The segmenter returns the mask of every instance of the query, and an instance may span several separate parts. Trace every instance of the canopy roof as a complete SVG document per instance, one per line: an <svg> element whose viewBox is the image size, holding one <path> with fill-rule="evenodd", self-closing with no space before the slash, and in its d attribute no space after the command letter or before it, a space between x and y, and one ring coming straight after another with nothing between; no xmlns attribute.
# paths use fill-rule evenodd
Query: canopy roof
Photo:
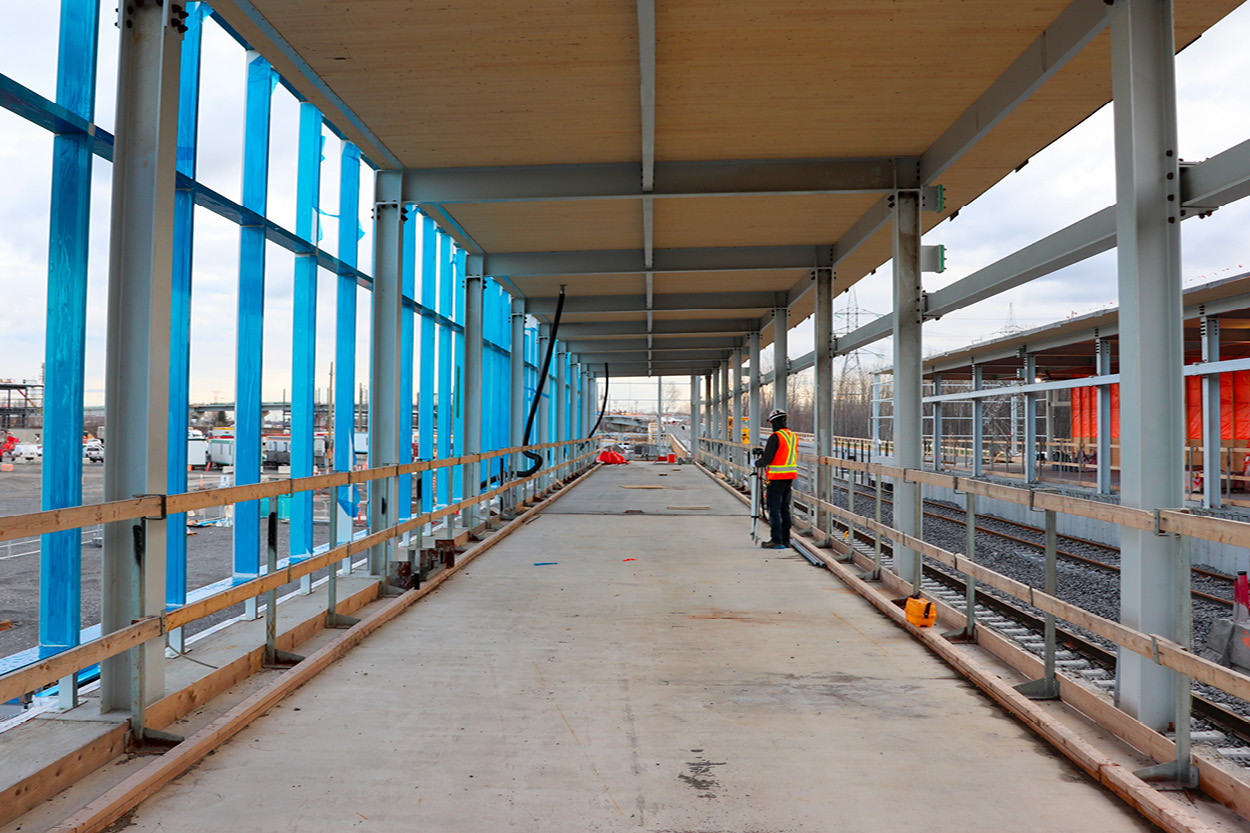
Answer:
<svg viewBox="0 0 1250 833"><path fill-rule="evenodd" d="M952 214L1107 102L1111 96L1109 6L1102 0L769 0L558 0L429 2L425 0L216 0L213 7L379 166L406 169L405 193L474 256L473 264L529 300L528 310L546 318L561 284L567 286L566 339L575 353L621 341L612 372L705 373L749 332L762 329L768 343L774 307L789 306L792 324L811 314L813 268L835 267L835 293L848 288L891 257L887 194L897 186L944 186L944 206L926 194L925 229ZM1178 0L1176 42L1185 46L1239 4L1236 0ZM661 343L676 357L662 361Z"/></svg>

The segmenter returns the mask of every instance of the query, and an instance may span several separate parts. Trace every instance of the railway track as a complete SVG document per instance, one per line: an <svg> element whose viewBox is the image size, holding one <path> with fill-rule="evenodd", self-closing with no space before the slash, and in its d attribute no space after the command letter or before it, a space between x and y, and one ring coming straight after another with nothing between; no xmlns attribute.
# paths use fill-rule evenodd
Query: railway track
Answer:
<svg viewBox="0 0 1250 833"><path fill-rule="evenodd" d="M1120 572L1120 565L1059 548L1055 551L1059 559L1079 563L1104 572L1115 574ZM1042 543L995 529L981 523L974 526L977 532L1041 551L1045 549ZM1060 539L1104 550L1118 557L1120 551L1118 547L1074 536L1060 535ZM1229 608L1233 606L1233 599L1194 589L1191 594L1197 598ZM942 511L924 510L924 516L963 526L967 523L962 515L947 514ZM1226 575L1200 567L1192 567L1193 574L1228 584L1231 593L1232 579ZM1045 535L1043 529L1019 522L994 517L993 522L1012 526L1041 536ZM957 512L958 510L932 500L924 500L925 505L948 512ZM856 494L860 497L875 499L874 493L857 490ZM883 503L893 504L891 500L883 497Z"/></svg>
<svg viewBox="0 0 1250 833"><path fill-rule="evenodd" d="M1195 692L1192 707L1194 713L1214 729L1197 728L1191 732L1193 742L1209 744L1225 759L1244 765L1250 764L1250 718ZM1095 687L1109 692L1114 689L1116 656L1113 651L1070 628L1056 626L1056 670L1088 681ZM978 626L988 626L1040 658L1044 652L1044 619L1014 602L984 591L977 594L976 612ZM925 563L923 585L926 592L953 607L961 608L967 593L965 579L936 565ZM872 557L873 537L856 530L855 550L867 557ZM892 549L883 541L883 565L892 561ZM1231 738L1238 745L1228 745Z"/></svg>

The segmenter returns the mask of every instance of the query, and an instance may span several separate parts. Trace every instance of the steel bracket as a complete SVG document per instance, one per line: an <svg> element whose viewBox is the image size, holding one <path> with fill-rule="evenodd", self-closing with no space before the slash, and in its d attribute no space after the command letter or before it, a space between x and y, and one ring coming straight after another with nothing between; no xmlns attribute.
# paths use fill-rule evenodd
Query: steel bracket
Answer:
<svg viewBox="0 0 1250 833"><path fill-rule="evenodd" d="M1052 700L1060 698L1060 691L1057 679L1050 679L1043 677L1016 685L1014 689L1031 700Z"/></svg>
<svg viewBox="0 0 1250 833"><path fill-rule="evenodd" d="M1158 790L1187 790L1196 788L1199 783L1199 773L1197 769L1192 763L1173 760L1136 770L1133 774L1140 779L1149 783Z"/></svg>
<svg viewBox="0 0 1250 833"><path fill-rule="evenodd" d="M267 650L263 662L263 667L272 669L277 668L288 668L292 667L306 658L302 655L278 649Z"/></svg>
<svg viewBox="0 0 1250 833"><path fill-rule="evenodd" d="M160 502L160 507L159 514L154 516L142 516L141 520L159 521L167 519L167 495L163 494L139 494L133 496L137 499L154 498L159 498Z"/></svg>
<svg viewBox="0 0 1250 833"><path fill-rule="evenodd" d="M362 621L358 618L335 612L327 612L326 617L325 627L331 629L347 629Z"/></svg>

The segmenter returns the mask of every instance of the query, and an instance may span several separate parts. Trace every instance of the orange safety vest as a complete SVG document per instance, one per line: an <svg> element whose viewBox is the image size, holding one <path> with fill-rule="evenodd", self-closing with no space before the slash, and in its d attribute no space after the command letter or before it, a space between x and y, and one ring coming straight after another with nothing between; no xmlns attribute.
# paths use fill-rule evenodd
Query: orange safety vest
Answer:
<svg viewBox="0 0 1250 833"><path fill-rule="evenodd" d="M793 479L797 478L797 438L793 431L786 429L781 429L775 433L779 440L777 452L772 461L768 464L766 472L768 481L776 480Z"/></svg>

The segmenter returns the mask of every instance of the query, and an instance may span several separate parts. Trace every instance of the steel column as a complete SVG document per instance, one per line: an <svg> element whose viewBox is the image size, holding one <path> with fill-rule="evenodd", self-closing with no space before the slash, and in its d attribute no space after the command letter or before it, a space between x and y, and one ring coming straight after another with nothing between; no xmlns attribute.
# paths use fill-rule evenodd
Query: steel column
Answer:
<svg viewBox="0 0 1250 833"><path fill-rule="evenodd" d="M773 408L784 411L788 410L788 307L780 307L774 310L773 323L774 350L773 357L774 366L773 379Z"/></svg>
<svg viewBox="0 0 1250 833"><path fill-rule="evenodd" d="M480 454L482 450L483 327L484 281L481 275L467 274L465 278L465 299L463 384L464 388L463 415L465 436L464 455ZM464 464L462 471L464 500L480 493L479 463ZM477 505L466 507L461 516L465 527L472 530L477 524Z"/></svg>
<svg viewBox="0 0 1250 833"><path fill-rule="evenodd" d="M292 341L292 377L290 473L292 478L312 476L315 465L316 409L316 352L318 267L316 255L312 253L295 257ZM313 246L317 245L322 139L322 116L314 105L305 102L300 104L298 163L296 205L296 234ZM313 491L303 491L292 495L289 547L292 562L304 560L311 555L314 544L313 518L314 510ZM311 590L311 577L300 585Z"/></svg>
<svg viewBox="0 0 1250 833"><path fill-rule="evenodd" d="M893 222L893 295L895 314L893 341L894 367L893 390L893 432L894 464L902 468L919 469L922 465L922 295L920 261L920 195L918 191L898 191L894 197ZM894 520L896 528L909 535L920 536L920 484L895 482ZM900 546L895 546L895 570L903 580L911 582L919 593L921 557L919 553Z"/></svg>
<svg viewBox="0 0 1250 833"><path fill-rule="evenodd" d="M375 181L374 227L374 276L371 296L372 336L369 399L369 463L374 468L395 465L398 460L398 445L402 293L404 246L404 206L399 202L401 190L400 173L393 171L378 171ZM397 487L394 477L371 481L369 492L369 527L372 534L393 526L396 517ZM369 572L386 580L394 542L388 541L369 548Z"/></svg>
<svg viewBox="0 0 1250 833"><path fill-rule="evenodd" d="M943 467L943 446L942 401L932 403L932 447L933 469L940 472ZM940 373L933 373L934 395L940 396L942 392L942 378Z"/></svg>
<svg viewBox="0 0 1250 833"><path fill-rule="evenodd" d="M112 427L104 479L104 501L126 500L140 494L163 493L168 483L167 461L172 251L174 228L180 46L179 19L171 5L123 5L121 11L116 139L114 152L105 387L106 424ZM108 523L104 529L101 625L105 633L127 627L136 619L164 613L166 522L162 519ZM145 705L164 695L164 639L157 639L101 663L100 711L129 710L133 735L143 738Z"/></svg>
<svg viewBox="0 0 1250 833"><path fill-rule="evenodd" d="M1183 507L1184 399L1182 381L1183 351L1179 220L1179 173L1177 156L1173 18L1171 0L1128 0L1115 5L1112 14L1112 57L1116 163L1121 402L1121 505L1148 510ZM1121 622L1140 631L1172 637L1178 634L1177 598L1189 593L1188 575L1181 580L1172 569L1180 555L1177 537L1126 528L1121 533ZM1175 672L1121 649L1118 667L1119 706L1151 728L1163 731L1176 715Z"/></svg>
<svg viewBox="0 0 1250 833"><path fill-rule="evenodd" d="M743 422L742 395L742 348L735 348L732 352L728 367L730 372L731 420L733 425L730 440L735 443L741 442ZM735 449L730 458L740 465L745 465L746 461L743 457L741 449ZM734 478L746 482L740 472L735 472Z"/></svg>
<svg viewBox="0 0 1250 833"><path fill-rule="evenodd" d="M414 352L415 348L417 236L420 223L415 207L403 206L401 284L399 356L398 370L399 380L397 411L397 464L404 465L414 461ZM414 475L400 475L397 484L396 507L391 516L400 521L413 517L413 491ZM405 535L402 544L407 545L410 539Z"/></svg>
<svg viewBox="0 0 1250 833"><path fill-rule="evenodd" d="M975 477L981 477L984 472L984 442L983 401L980 397L972 400L972 439L973 451L972 472ZM972 385L974 390L981 390L983 386L983 368L975 363L972 367Z"/></svg>
<svg viewBox="0 0 1250 833"><path fill-rule="evenodd" d="M1038 478L1037 455L1037 394L1029 392L1024 394L1024 428L1023 471L1026 483L1036 483ZM1023 356L1023 383L1027 385L1035 383L1036 378L1036 357L1027 353Z"/></svg>
<svg viewBox="0 0 1250 833"><path fill-rule="evenodd" d="M1097 422L1096 453L1096 476L1097 492L1104 494L1112 494L1111 478L1112 446L1111 427L1111 386L1106 384L1099 384L1096 389L1096 418ZM1109 339L1097 338L1095 344L1096 375L1101 376L1109 375L1111 370L1111 347Z"/></svg>
<svg viewBox="0 0 1250 833"><path fill-rule="evenodd" d="M700 435L700 422L702 414L701 401L701 391L700 380L698 376L690 376L690 441L689 454L691 458L695 458Z"/></svg>
<svg viewBox="0 0 1250 833"><path fill-rule="evenodd" d="M815 430L817 455L823 457L832 456L832 446L834 394L833 389L833 269L818 269L816 275L816 282L814 302L815 390ZM816 494L823 500L831 502L833 489L832 472L828 466L817 464ZM826 511L817 511L817 528L828 534L833 533L832 519ZM848 501L848 509L854 508Z"/></svg>
<svg viewBox="0 0 1250 833"><path fill-rule="evenodd" d="M748 384L748 403L749 442L752 448L760 446L761 397L760 348L761 336L758 330L753 330L748 337L748 349L750 366Z"/></svg>
<svg viewBox="0 0 1250 833"><path fill-rule="evenodd" d="M527 402L525 392L525 316L523 298L513 298L511 302L510 336L511 340L510 369L510 401L511 405L510 438L510 446L517 447L523 445ZM513 471L521 471L525 466L525 457L519 453L512 455L511 467Z"/></svg>
<svg viewBox="0 0 1250 833"><path fill-rule="evenodd" d="M49 510L78 505L82 502L83 411L92 160L91 137L65 132L54 137L49 237L42 482L42 510ZM79 644L81 627L81 531L76 529L41 535L39 567L39 655L46 656ZM62 0L56 102L89 122L94 121L99 5L95 0ZM76 679L72 675L61 682L61 704L69 708L76 704Z"/></svg>
<svg viewBox="0 0 1250 833"><path fill-rule="evenodd" d="M555 416L556 424L553 441L560 442L567 439L567 393L566 389L567 379L566 371L567 357L566 347L563 341L557 341L555 358L556 368L556 382L555 386L556 406ZM555 476L557 480L561 477L560 462L566 458L566 449L558 446L555 450Z"/></svg>
<svg viewBox="0 0 1250 833"><path fill-rule="evenodd" d="M542 367L550 337L550 324L540 323L538 328L537 357L537 369L535 379L535 391L544 372L549 376L544 384L544 395L538 400L538 416L535 427L535 435L532 439L533 444L544 444L551 441L550 402L552 398L549 370ZM543 467L546 468L552 458L551 449L545 449L541 452L543 459ZM539 488L546 489L550 483L549 475L544 474L537 481Z"/></svg>
<svg viewBox="0 0 1250 833"><path fill-rule="evenodd" d="M1203 500L1203 508L1220 508L1222 504L1222 450L1221 375L1213 373L1202 376ZM1219 318L1203 316L1201 320L1202 362L1207 363L1220 361Z"/></svg>

